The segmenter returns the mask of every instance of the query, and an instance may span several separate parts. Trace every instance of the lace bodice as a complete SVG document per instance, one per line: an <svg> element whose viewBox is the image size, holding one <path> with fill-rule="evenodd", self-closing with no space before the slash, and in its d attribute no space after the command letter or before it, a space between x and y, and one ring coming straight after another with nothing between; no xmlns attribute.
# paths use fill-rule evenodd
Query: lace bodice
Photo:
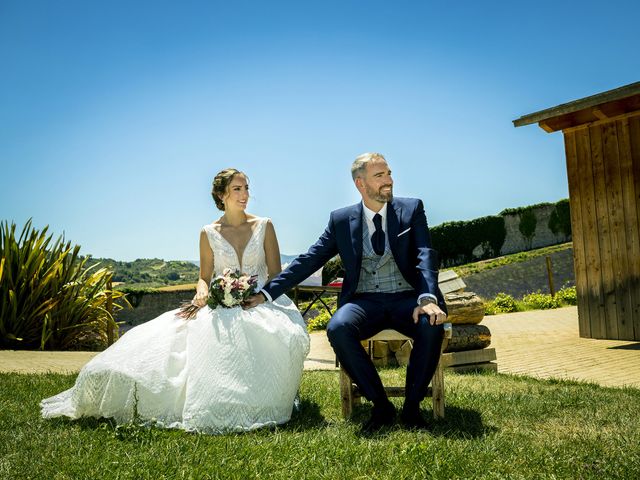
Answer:
<svg viewBox="0 0 640 480"><path fill-rule="evenodd" d="M268 276L268 272L264 249L264 240L268 218L258 218L252 234L242 254L242 259L239 259L234 247L210 224L203 227L203 231L206 232L214 257L214 275L221 275L225 268L239 269L243 273L251 275L257 275L259 289L266 283Z"/></svg>

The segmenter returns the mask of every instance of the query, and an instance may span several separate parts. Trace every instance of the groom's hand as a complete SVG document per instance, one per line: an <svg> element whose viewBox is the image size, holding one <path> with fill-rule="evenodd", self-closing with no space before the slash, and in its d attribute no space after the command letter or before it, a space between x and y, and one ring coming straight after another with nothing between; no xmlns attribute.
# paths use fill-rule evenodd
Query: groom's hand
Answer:
<svg viewBox="0 0 640 480"><path fill-rule="evenodd" d="M266 300L263 294L262 293L258 293L253 295L247 298L247 299L243 304L243 309L247 309L255 307L265 302Z"/></svg>
<svg viewBox="0 0 640 480"><path fill-rule="evenodd" d="M439 325L445 323L447 318L447 314L435 303L428 303L425 305L416 307L413 312L413 317L414 323L418 323L420 315L426 315L429 317L429 321L431 325Z"/></svg>

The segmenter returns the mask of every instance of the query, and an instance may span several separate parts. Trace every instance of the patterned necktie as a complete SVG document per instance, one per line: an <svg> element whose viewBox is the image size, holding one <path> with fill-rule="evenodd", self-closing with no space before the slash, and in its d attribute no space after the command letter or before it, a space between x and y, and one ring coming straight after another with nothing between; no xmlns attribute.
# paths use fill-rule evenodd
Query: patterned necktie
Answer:
<svg viewBox="0 0 640 480"><path fill-rule="evenodd" d="M382 219L381 215L376 213L373 218L373 222L375 227L375 231L371 238L372 247L377 255L383 255L385 248L385 234L382 228Z"/></svg>

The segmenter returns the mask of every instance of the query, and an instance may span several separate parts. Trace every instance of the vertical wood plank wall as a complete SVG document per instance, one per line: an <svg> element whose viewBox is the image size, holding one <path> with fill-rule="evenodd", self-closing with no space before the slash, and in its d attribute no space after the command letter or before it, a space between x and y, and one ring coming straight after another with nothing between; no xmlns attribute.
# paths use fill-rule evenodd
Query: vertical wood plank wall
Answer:
<svg viewBox="0 0 640 480"><path fill-rule="evenodd" d="M640 340L640 111L626 117L567 130L564 133L570 200L575 273L578 298L579 330L581 337L609 339Z"/></svg>

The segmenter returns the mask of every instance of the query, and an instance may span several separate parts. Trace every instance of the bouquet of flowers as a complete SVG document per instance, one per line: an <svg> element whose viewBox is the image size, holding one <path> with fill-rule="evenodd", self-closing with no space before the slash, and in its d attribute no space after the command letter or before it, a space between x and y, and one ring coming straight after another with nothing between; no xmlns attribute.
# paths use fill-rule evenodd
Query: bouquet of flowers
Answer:
<svg viewBox="0 0 640 480"><path fill-rule="evenodd" d="M214 309L218 307L229 308L236 306L242 305L247 298L255 293L257 281L257 276L250 276L242 273L238 270L226 268L221 275L216 277L211 281L207 303L210 308ZM188 319L194 318L200 308L191 302L183 304L178 315L183 318Z"/></svg>

